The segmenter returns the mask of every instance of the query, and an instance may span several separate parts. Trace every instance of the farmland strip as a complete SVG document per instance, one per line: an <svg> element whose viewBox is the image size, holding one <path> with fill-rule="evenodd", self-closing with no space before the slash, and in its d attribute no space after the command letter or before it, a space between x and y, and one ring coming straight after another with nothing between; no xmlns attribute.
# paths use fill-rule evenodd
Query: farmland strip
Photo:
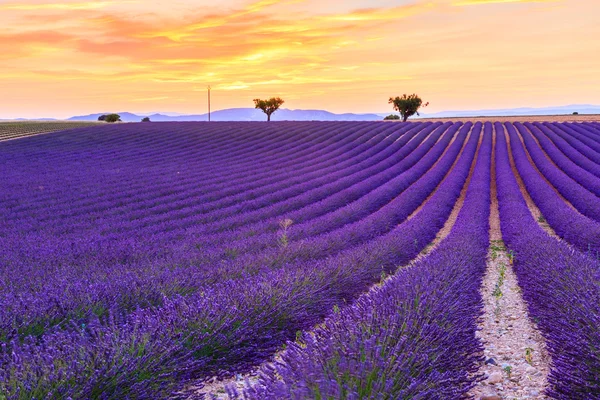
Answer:
<svg viewBox="0 0 600 400"><path fill-rule="evenodd" d="M246 394L251 399L356 398L438 398L459 399L470 389L477 378L471 374L477 370L478 353L481 349L475 335L477 318L481 311L481 299L477 291L483 275L487 245L487 220L489 216L491 133L488 126L463 207L449 236L429 255L410 268L402 270L386 281L382 286L363 296L353 305L328 318L323 326L303 335L281 355L282 361L263 368L259 384L247 390Z"/></svg>
<svg viewBox="0 0 600 400"><path fill-rule="evenodd" d="M587 399L596 397L600 392L600 383L597 372L600 368L599 339L596 328L600 320L600 291L596 282L599 269L597 261L548 236L533 219L521 195L508 161L508 152L503 135L498 135L496 167L498 183L498 195L502 234L507 245L514 255L514 268L530 314L535 318L547 342L548 350L552 357L552 366L548 381L551 386L547 393L550 397L560 399Z"/></svg>
<svg viewBox="0 0 600 400"><path fill-rule="evenodd" d="M598 196L600 196L600 179L577 165L559 150L556 147L538 128L526 122L524 126L527 126L551 160L569 176L586 189ZM517 123L514 125L521 131L523 131L523 124Z"/></svg>
<svg viewBox="0 0 600 400"><path fill-rule="evenodd" d="M598 177L600 177L600 155L594 151L589 147L564 131L559 129L552 124L542 125L535 123L534 125L538 127L553 141L555 145L569 157L573 161L578 165L592 173Z"/></svg>
<svg viewBox="0 0 600 400"><path fill-rule="evenodd" d="M123 324L102 326L95 324L86 325L86 332L58 332L53 335L45 335L43 344L22 347L7 346L7 351L18 353L19 363L1 364L9 382L22 382L21 387L32 385L39 388L41 394L55 386L55 393L83 397L92 390L102 390L108 398L122 395L123 388L129 388L131 394L159 397L181 383L182 375L209 376L214 373L217 359L219 368L242 369L255 364L274 352L283 340L292 336L296 330L311 326L325 316L333 305L353 298L379 277L383 265L388 270L413 258L433 239L452 209L468 174L478 142L478 135L472 135L458 163L419 214L388 234L339 256L313 264L308 264L268 271L249 277L235 290L225 283L195 296L168 301L158 310L149 309L135 312ZM45 360L45 354L58 348L66 367L62 376L80 384L67 386L54 371L51 375ZM147 343L141 358L128 355L119 349L131 348L128 343ZM89 359L98 365L112 366L118 375L105 368L90 368ZM35 374L26 375L32 359L38 364ZM148 377L132 387L131 382L142 373ZM74 356L81 360L79 364L70 363ZM143 337L153 337L152 342L143 341ZM93 338L94 345L85 344ZM73 344L65 347L65 340Z"/></svg>
<svg viewBox="0 0 600 400"><path fill-rule="evenodd" d="M519 173L525 184L527 190L549 224L559 236L576 247L583 252L590 252L594 254L600 254L600 227L599 223L580 214L568 206L530 163L521 142L513 125L507 124L506 128L510 136L510 145L515 163Z"/></svg>
<svg viewBox="0 0 600 400"><path fill-rule="evenodd" d="M546 156L535 140L531 135L531 133L521 126L516 126L535 165L540 172L548 181L552 185L556 188L558 192L580 212L584 215L597 221L600 221L600 198L599 198L587 190L554 165Z"/></svg>

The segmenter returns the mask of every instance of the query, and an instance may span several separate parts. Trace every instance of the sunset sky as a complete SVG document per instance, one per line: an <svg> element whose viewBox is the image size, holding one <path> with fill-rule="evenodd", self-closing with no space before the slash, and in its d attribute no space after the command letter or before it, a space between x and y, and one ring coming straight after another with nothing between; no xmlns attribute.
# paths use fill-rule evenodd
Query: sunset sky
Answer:
<svg viewBox="0 0 600 400"><path fill-rule="evenodd" d="M235 107L251 107L253 97L282 96L288 109L326 109L333 112L392 112L388 97L415 92L431 103L427 111L549 106L579 103L600 104L600 0L223 0L219 1L177 0L160 1L0 0L0 118L31 117L68 117L73 115L108 111L206 113L206 85L212 85L213 110Z"/></svg>

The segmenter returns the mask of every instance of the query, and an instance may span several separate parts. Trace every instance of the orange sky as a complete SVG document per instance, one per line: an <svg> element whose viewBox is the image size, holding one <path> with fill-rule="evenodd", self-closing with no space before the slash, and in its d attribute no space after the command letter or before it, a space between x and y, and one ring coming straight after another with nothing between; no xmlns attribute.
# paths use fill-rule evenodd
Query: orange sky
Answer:
<svg viewBox="0 0 600 400"><path fill-rule="evenodd" d="M58 117L108 111L205 113L206 109L206 85L212 85L213 110L234 107L251 107L253 97L282 96L288 108L316 108L339 112L389 112L388 96L416 92L431 104L427 111L562 105L576 103L600 104L600 0L224 0L220 1L176 0L156 1L118 0L0 0L0 118L53 116Z"/></svg>

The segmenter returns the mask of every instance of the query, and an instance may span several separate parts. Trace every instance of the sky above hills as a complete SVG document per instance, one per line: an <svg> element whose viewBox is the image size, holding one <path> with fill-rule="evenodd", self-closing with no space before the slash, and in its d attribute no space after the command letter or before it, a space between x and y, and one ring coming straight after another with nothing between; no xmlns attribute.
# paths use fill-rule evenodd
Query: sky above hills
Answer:
<svg viewBox="0 0 600 400"><path fill-rule="evenodd" d="M282 96L286 101L285 107L361 113L392 111L387 102L389 96L415 92L431 103L428 112L463 109L534 107L576 103L600 103L600 23L600 1L594 0L249 0L200 1L196 0L122 0L116 1L10 0L0 2L0 118L53 116L62 117L108 110L127 110L133 112L159 110L198 114L207 111L206 86L212 86L212 108L249 107L255 97Z"/></svg>

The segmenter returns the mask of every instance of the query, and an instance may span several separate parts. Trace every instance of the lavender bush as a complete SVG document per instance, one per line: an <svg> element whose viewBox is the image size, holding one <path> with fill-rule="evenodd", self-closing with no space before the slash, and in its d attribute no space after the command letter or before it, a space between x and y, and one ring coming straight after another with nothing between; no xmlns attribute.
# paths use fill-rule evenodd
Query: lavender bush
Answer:
<svg viewBox="0 0 600 400"><path fill-rule="evenodd" d="M413 339L396 343L408 352L389 366L373 350L359 367L364 373L380 367L397 377L399 387L381 379L368 393L420 393L429 398L455 397L465 393L478 377L474 368L478 346L472 333L480 307L481 254L487 245L487 214L489 170L485 168L493 127L479 123L345 123L278 122L268 125L252 123L154 123L82 128L0 143L0 366L0 398L13 399L53 398L130 399L185 397L184 389L212 377L247 371L268 359L299 331L309 331L329 317L342 324L360 317L357 306L367 313L376 304L388 312L402 308L407 333L420 326L441 336L418 345ZM597 222L569 207L529 162L519 140L512 151L528 190L556 232L580 250L571 252L582 258L598 249ZM548 131L545 125L518 128L545 137L553 147L572 146L557 152L578 168L593 170L594 126L565 124ZM451 235L429 256L355 303L370 287L416 258L436 237L451 212L473 167L474 172L463 209ZM559 176L551 181L557 190L573 190L574 206L587 216L597 215L596 203L569 171L561 175L554 165L545 172ZM381 340L402 333L382 316L373 315L364 332L379 332ZM410 350L440 355L434 364L409 358ZM458 339L453 343L434 326L441 323ZM451 313L426 314L445 303L452 304ZM405 385L412 376L399 371L414 366L415 386ZM353 362L350 353L341 352L339 366ZM542 152L531 135L527 151ZM359 391L368 390L350 378L344 382ZM403 307L417 296L424 301L416 307ZM361 336L348 350L369 341ZM581 361L595 368L588 352ZM519 135L509 124L510 135ZM592 380L581 378L592 389ZM447 364L451 355L456 365Z"/></svg>

